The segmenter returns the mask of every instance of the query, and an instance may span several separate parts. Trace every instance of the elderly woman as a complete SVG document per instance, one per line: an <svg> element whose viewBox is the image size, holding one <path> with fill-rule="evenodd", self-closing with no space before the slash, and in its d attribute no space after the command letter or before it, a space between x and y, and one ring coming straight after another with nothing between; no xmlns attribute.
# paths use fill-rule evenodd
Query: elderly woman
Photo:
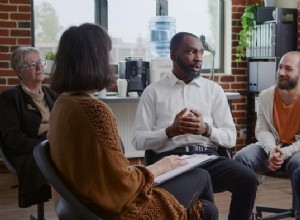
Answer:
<svg viewBox="0 0 300 220"><path fill-rule="evenodd" d="M56 97L55 93L45 86L41 85L44 79L44 69L45 61L41 59L41 54L38 49L31 47L18 47L12 54L11 65L17 76L20 81L19 85L0 94L0 122L1 144L6 155L16 168L19 185L19 207L26 207L46 201L51 197L51 191L50 187L38 169L33 158L33 148L40 142L46 139L46 135L49 127L49 116Z"/></svg>

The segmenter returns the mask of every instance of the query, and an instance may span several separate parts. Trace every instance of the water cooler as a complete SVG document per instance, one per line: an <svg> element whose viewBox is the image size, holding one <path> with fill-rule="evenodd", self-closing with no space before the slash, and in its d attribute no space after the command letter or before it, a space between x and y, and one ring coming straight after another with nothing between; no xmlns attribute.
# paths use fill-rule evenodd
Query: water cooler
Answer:
<svg viewBox="0 0 300 220"><path fill-rule="evenodd" d="M169 55L170 53L170 42L171 38L175 35L176 31L176 25L175 18L168 16L155 16L150 19L149 27L150 31L150 49L152 57L151 61L150 82L154 82L162 78L167 72L171 71L172 67L172 62Z"/></svg>

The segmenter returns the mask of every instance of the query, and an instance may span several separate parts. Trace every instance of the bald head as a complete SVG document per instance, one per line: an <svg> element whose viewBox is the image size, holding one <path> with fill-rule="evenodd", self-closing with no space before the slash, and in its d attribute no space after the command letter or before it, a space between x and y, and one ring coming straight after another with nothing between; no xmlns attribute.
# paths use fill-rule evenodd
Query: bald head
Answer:
<svg viewBox="0 0 300 220"><path fill-rule="evenodd" d="M294 64L298 65L297 69L298 68L300 71L300 52L298 51L289 51L291 52L287 52L282 58L281 57L280 64L288 60L289 61Z"/></svg>
<svg viewBox="0 0 300 220"><path fill-rule="evenodd" d="M299 81L300 77L300 52L296 51L291 51L287 53L281 58L281 59L278 66L276 84L279 89L284 90L292 90L299 87L300 85Z"/></svg>

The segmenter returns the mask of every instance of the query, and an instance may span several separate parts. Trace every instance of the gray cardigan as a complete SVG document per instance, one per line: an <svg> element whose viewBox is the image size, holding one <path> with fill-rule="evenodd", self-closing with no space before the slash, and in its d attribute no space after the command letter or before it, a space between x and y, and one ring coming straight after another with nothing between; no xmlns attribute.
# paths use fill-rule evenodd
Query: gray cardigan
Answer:
<svg viewBox="0 0 300 220"><path fill-rule="evenodd" d="M256 123L255 135L258 142L257 144L261 145L267 154L276 146L281 146L282 144L280 140L279 134L274 126L273 115L274 94L276 86L273 86L269 88L262 91L259 96L259 108L258 115ZM284 152L286 158L291 156L300 150L300 140L299 140L288 146L283 147L282 149Z"/></svg>

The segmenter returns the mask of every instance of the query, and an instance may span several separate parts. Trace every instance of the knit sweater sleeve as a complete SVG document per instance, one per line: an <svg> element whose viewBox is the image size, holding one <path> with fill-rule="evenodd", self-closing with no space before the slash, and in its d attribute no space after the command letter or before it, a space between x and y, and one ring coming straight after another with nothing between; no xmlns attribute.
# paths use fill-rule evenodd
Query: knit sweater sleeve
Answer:
<svg viewBox="0 0 300 220"><path fill-rule="evenodd" d="M275 87L271 87L261 92L259 96L259 106L256 124L255 132L256 138L266 153L269 153L278 143L278 134L274 126L273 117L273 109L274 93Z"/></svg>
<svg viewBox="0 0 300 220"><path fill-rule="evenodd" d="M162 189L153 187L153 176L148 169L142 166L130 166L128 161L124 156L121 150L121 145L115 117L109 108L101 102L93 101L94 103L87 108L82 106L91 123L96 136L99 150L98 155L100 163L98 167L100 175L96 176L94 180L93 188L98 191L91 190L89 195L101 204L101 207L106 207L114 212L114 216L120 219L148 219L150 215L154 219L165 219L171 217L173 219L186 219L186 214L184 209L172 195Z"/></svg>
<svg viewBox="0 0 300 220"><path fill-rule="evenodd" d="M51 124L52 128L49 132L49 139L51 147L51 155L60 172L65 179L74 191L77 192L81 200L91 209L105 219L144 219L144 213L156 213L157 216L164 216L166 220L169 215L181 216L172 219L185 219L185 210L176 200L173 196L163 190L153 186L153 176L147 168L140 166L131 166L121 150L121 144L117 128L116 120L112 112L107 105L100 101L85 97L71 99L58 100L51 114Z"/></svg>
<svg viewBox="0 0 300 220"><path fill-rule="evenodd" d="M151 184L153 181L153 176L148 172L149 179L145 179L145 171L141 172L139 168L129 165L129 161L125 158L121 149L121 143L117 128L116 120L111 111L105 104L96 100L88 99L80 99L79 103L87 119L91 126L90 138L95 139L94 148L89 151L96 155L97 155L97 162L93 162L94 166L94 170L97 174L91 182L91 189L88 196L93 202L97 202L103 207L112 212L120 212L125 205L132 202L143 188L148 180Z"/></svg>

